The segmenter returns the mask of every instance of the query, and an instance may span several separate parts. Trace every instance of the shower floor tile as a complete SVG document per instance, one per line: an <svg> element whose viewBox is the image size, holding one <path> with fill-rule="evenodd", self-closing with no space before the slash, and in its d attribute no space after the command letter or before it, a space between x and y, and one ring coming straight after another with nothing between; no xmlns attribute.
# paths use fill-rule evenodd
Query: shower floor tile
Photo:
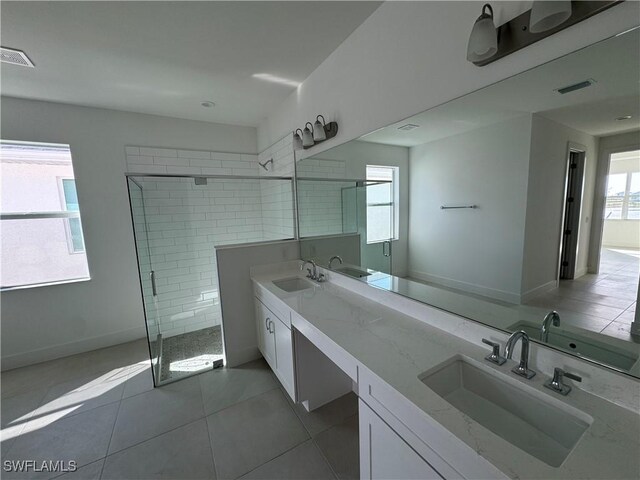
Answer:
<svg viewBox="0 0 640 480"><path fill-rule="evenodd" d="M214 362L223 358L223 350L221 326L216 326L162 339L161 363L160 368L160 383L171 381L203 371L212 369Z"/></svg>

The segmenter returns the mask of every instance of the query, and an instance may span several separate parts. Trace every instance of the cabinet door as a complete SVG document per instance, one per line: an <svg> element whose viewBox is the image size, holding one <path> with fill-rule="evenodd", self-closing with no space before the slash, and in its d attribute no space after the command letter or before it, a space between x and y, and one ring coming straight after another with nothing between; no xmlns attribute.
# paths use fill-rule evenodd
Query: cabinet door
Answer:
<svg viewBox="0 0 640 480"><path fill-rule="evenodd" d="M294 364L293 357L292 336L291 331L279 318L272 321L273 326L271 330L275 330L276 360L277 370L278 376L289 394L293 398L295 397L294 386Z"/></svg>
<svg viewBox="0 0 640 480"><path fill-rule="evenodd" d="M258 339L258 345L265 359L273 370L276 368L275 341L275 333L272 325L277 318L258 300L256 298L255 304Z"/></svg>
<svg viewBox="0 0 640 480"><path fill-rule="evenodd" d="M359 405L360 439L360 455L361 479L382 480L400 479L413 480L443 480L441 476L392 429L372 410L360 399Z"/></svg>

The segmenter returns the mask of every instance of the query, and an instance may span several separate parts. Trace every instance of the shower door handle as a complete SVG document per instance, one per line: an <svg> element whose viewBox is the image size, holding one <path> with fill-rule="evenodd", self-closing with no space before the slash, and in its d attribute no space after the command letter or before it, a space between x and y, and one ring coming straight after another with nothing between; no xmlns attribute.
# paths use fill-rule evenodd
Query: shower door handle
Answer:
<svg viewBox="0 0 640 480"><path fill-rule="evenodd" d="M152 294L153 296L157 296L157 292L155 276L155 272L152 270L150 273L150 277L152 289Z"/></svg>

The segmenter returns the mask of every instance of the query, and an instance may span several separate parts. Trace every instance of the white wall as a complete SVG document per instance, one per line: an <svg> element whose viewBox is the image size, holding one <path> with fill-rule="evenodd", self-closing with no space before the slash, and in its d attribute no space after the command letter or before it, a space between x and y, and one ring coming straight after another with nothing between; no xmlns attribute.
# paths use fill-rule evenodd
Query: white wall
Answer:
<svg viewBox="0 0 640 480"><path fill-rule="evenodd" d="M523 295L529 295L557 280L557 276L560 236L561 235L567 162L569 146L585 150L585 164L582 202L580 215L576 269L576 278L586 273L595 184L598 144L597 138L534 114L532 126L530 163L527 201L522 290Z"/></svg>
<svg viewBox="0 0 640 480"><path fill-rule="evenodd" d="M279 108L274 111L259 127L259 145L266 145L321 113L329 120L337 120L340 128L337 136L307 151L312 155L480 88L636 26L640 15L640 2L625 2L481 69L466 61L466 49L470 31L481 10L481 3L472 1L442 2L385 2L330 55ZM492 2L497 25L531 8L531 1L499 2Z"/></svg>
<svg viewBox="0 0 640 480"><path fill-rule="evenodd" d="M410 148L409 276L516 303L519 301L521 283L529 154L532 116L528 114L521 117ZM442 210L440 205L466 205L477 204L477 209Z"/></svg>
<svg viewBox="0 0 640 480"><path fill-rule="evenodd" d="M71 148L91 277L91 281L4 292L1 296L2 332L2 365L4 369L123 342L144 336L144 322L125 176L125 145L142 145L175 148L183 148L257 154L255 128L223 125L44 102L2 97L2 139L70 144Z"/></svg>

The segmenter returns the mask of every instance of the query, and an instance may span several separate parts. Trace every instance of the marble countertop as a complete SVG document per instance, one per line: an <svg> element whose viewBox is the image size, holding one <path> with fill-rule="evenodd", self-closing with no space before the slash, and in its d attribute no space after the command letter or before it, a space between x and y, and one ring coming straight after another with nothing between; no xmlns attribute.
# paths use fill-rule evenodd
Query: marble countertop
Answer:
<svg viewBox="0 0 640 480"><path fill-rule="evenodd" d="M300 271L284 264L269 271L254 272L253 281L276 297L342 349L356 362L366 368L509 477L514 478L564 479L571 478L638 478L640 474L640 415L575 387L568 397L557 396L542 386L547 377L541 372L529 381L507 373L516 362L510 361L501 367L484 362L488 367L496 370L523 384L523 388L534 389L547 396L550 402L568 410L576 409L593 418L592 424L560 467L553 467L519 449L460 412L420 381L419 375L460 354L481 362L487 353L485 346L473 344L428 324L428 312L434 310L426 305L424 321L408 316L328 282L303 291L287 293L275 286L271 281L299 275Z"/></svg>

